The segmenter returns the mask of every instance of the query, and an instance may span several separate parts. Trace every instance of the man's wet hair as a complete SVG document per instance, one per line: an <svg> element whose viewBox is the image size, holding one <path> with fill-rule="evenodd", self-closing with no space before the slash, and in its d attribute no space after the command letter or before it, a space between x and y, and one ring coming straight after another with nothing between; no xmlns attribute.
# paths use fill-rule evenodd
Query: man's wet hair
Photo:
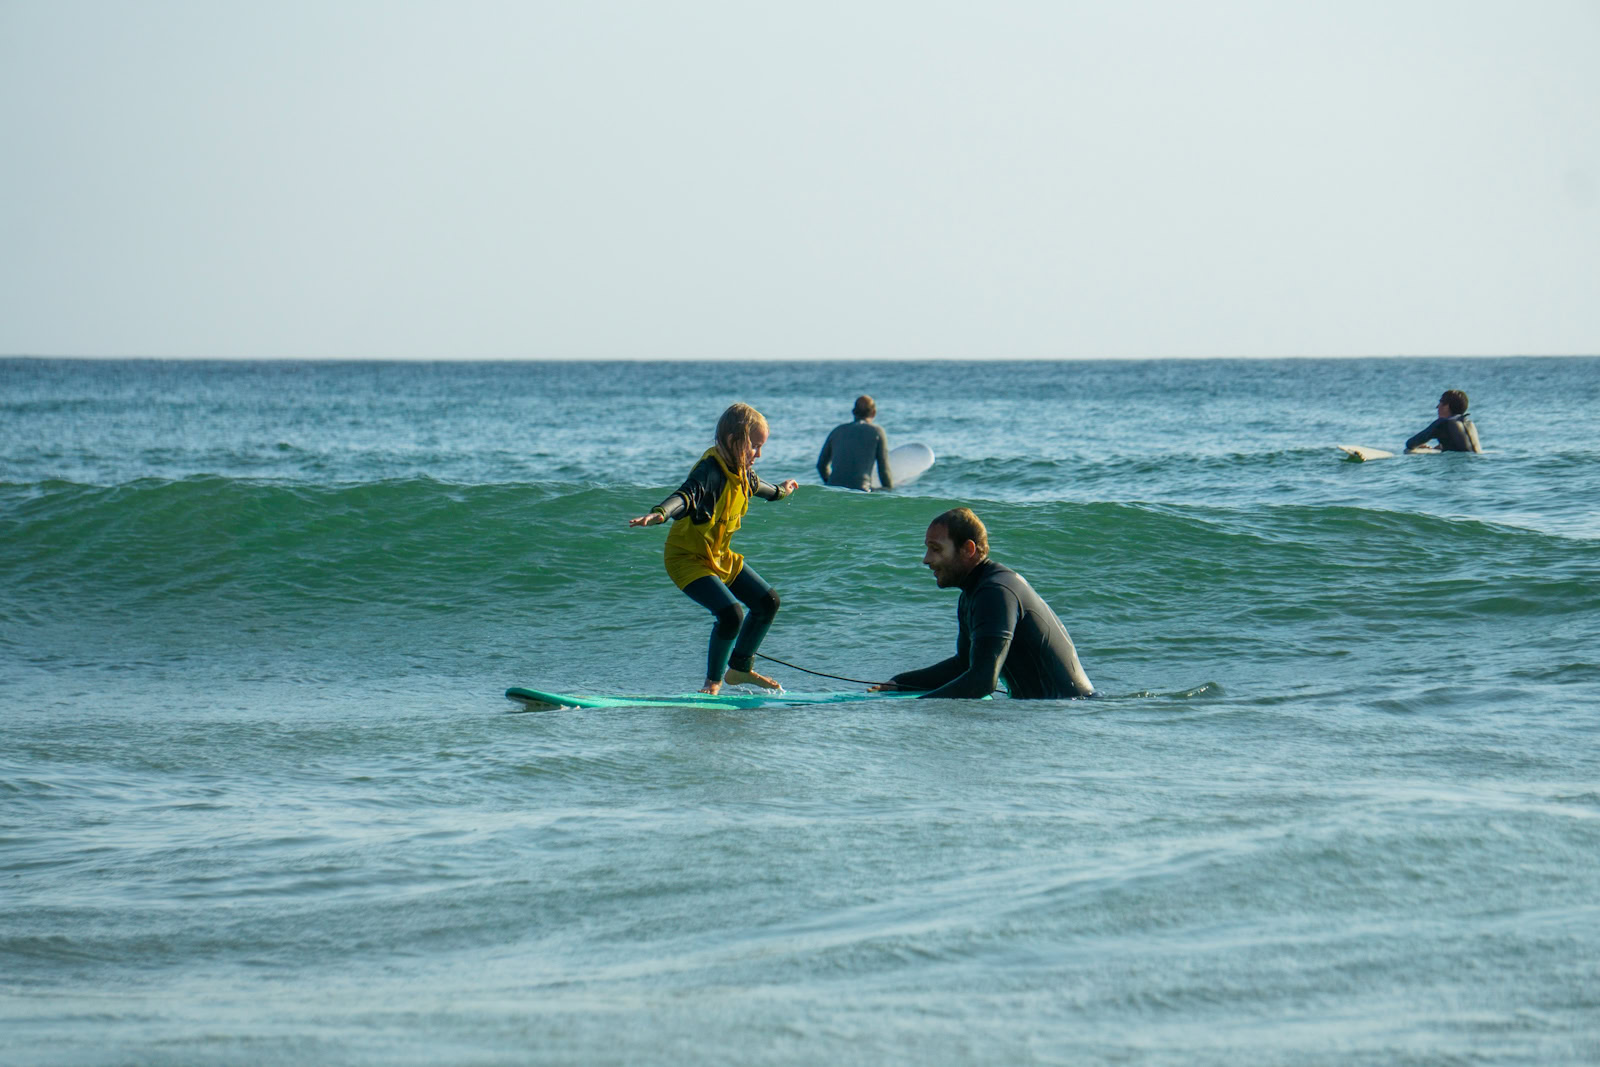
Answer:
<svg viewBox="0 0 1600 1067"><path fill-rule="evenodd" d="M1466 413L1468 409L1468 397L1464 391L1452 389L1446 391L1442 394L1440 402L1446 404L1453 415L1460 415Z"/></svg>
<svg viewBox="0 0 1600 1067"><path fill-rule="evenodd" d="M876 412L875 400L869 395L861 395L854 401L853 414L856 419L866 419L874 417Z"/></svg>
<svg viewBox="0 0 1600 1067"><path fill-rule="evenodd" d="M971 509L964 507L959 507L944 512L932 521L929 526L942 526L957 549L968 540L973 541L977 547L979 560L987 558L989 551L987 532L985 526Z"/></svg>

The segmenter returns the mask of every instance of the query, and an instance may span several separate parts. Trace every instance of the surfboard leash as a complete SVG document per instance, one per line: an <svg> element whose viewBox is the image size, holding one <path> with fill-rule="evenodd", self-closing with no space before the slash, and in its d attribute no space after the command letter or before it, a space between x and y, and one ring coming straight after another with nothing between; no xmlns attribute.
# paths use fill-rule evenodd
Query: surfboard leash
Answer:
<svg viewBox="0 0 1600 1067"><path fill-rule="evenodd" d="M808 669L781 659L757 652L753 654L759 658L810 674L822 677L870 686L892 684L887 682L862 680Z"/></svg>

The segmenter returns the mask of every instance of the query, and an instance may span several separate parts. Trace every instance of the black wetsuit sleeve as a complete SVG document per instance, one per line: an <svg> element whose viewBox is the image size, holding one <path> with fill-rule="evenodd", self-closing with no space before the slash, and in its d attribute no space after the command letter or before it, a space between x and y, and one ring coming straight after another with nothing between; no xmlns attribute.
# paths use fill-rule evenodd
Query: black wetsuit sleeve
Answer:
<svg viewBox="0 0 1600 1067"><path fill-rule="evenodd" d="M684 483L658 506L665 514L668 519L675 519L687 514L697 523L709 521L726 481L726 477L717 463L708 456L699 462L691 471Z"/></svg>
<svg viewBox="0 0 1600 1067"><path fill-rule="evenodd" d="M921 695L925 698L981 698L995 692L998 687L1000 672L1010 645L1010 639L993 636L986 636L973 639L967 669L945 684Z"/></svg>
<svg viewBox="0 0 1600 1067"><path fill-rule="evenodd" d="M997 586L981 586L971 594L971 634L966 638L967 650L965 669L961 674L935 689L921 695L926 698L981 698L995 691L1020 617L1020 603L1014 594Z"/></svg>
<svg viewBox="0 0 1600 1067"><path fill-rule="evenodd" d="M816 467L823 482L827 482L831 467L831 459L833 444L833 433L830 432L823 445L817 460Z"/></svg>
<svg viewBox="0 0 1600 1067"><path fill-rule="evenodd" d="M893 676L890 681L902 689L913 690L935 690L960 676L966 667L966 655L957 655L925 668L903 672Z"/></svg>
<svg viewBox="0 0 1600 1067"><path fill-rule="evenodd" d="M887 434L879 427L876 461L883 490L888 490L893 488L892 476L889 459L889 452L887 442Z"/></svg>
<svg viewBox="0 0 1600 1067"><path fill-rule="evenodd" d="M1437 419L1425 429L1416 435L1408 439L1405 444L1405 449L1409 450L1424 445L1430 440L1441 439L1443 419Z"/></svg>
<svg viewBox="0 0 1600 1067"><path fill-rule="evenodd" d="M763 480L759 476L755 476L755 485L752 495L756 496L768 501L782 499L785 494L776 486Z"/></svg>
<svg viewBox="0 0 1600 1067"><path fill-rule="evenodd" d="M958 608L958 630L956 654L929 667L903 672L895 675L889 680L901 688L911 690L936 690L961 675L967 667L970 641L965 619L965 612Z"/></svg>

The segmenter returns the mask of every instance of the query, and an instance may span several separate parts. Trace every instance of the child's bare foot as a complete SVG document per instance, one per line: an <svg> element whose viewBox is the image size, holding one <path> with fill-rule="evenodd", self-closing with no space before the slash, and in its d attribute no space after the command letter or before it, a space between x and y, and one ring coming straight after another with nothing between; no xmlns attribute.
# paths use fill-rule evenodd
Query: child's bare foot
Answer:
<svg viewBox="0 0 1600 1067"><path fill-rule="evenodd" d="M780 683L773 679L753 671L743 671L729 668L725 677L726 684L737 685L751 684L770 689L781 689Z"/></svg>
<svg viewBox="0 0 1600 1067"><path fill-rule="evenodd" d="M710 695L717 695L723 683L719 681L713 681L708 679L699 691L700 693Z"/></svg>

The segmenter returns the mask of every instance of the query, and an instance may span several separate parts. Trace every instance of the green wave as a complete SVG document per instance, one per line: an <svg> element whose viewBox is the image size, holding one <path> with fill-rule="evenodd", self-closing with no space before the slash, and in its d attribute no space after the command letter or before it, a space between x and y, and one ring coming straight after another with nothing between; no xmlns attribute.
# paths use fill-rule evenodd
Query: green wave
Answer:
<svg viewBox="0 0 1600 1067"><path fill-rule="evenodd" d="M661 585L661 529L628 529L626 520L655 504L670 489L561 484L452 485L424 478L324 487L200 477L99 487L57 482L0 487L6 610L64 611L241 597L299 612L320 603L384 601L439 610L455 607L510 607L540 597L596 603L628 601ZM1165 601L1206 596L1245 617L1294 619L1360 610L1375 617L1404 617L1426 600L1435 614L1558 614L1588 605L1600 570L1584 542L1478 521L1349 506L1220 507L1054 501L1038 503L973 502L990 527L994 555L1023 571L1043 590L1117 611L1148 611ZM735 544L770 581L869 599L922 580L921 541L926 522L953 501L806 489L790 501L754 506Z"/></svg>

